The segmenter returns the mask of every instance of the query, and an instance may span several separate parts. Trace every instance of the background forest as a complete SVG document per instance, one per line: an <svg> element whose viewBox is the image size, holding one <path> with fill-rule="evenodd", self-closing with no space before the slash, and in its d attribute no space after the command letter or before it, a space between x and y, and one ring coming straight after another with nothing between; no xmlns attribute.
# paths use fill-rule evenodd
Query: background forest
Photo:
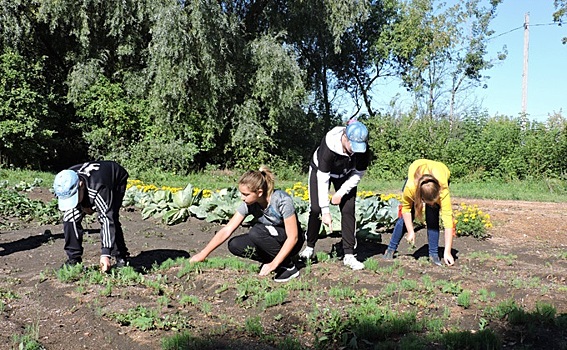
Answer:
<svg viewBox="0 0 567 350"><path fill-rule="evenodd" d="M491 37L490 23L501 0L469 0L450 6L434 0L239 0L233 1L135 0L0 0L0 166L53 171L87 159L114 159L124 164L132 173L157 170L182 174L205 169L248 168L263 163L292 172L304 172L311 154L326 131L356 115L369 126L373 159L369 175L386 179L403 177L407 165L416 158L427 157L448 163L455 178L543 178L565 179L567 172L567 120L558 111L543 122L532 122L525 116L489 116L481 107L465 103L470 89L484 85L491 66L507 57L505 47L497 57L487 57L486 43ZM400 111L395 100L388 106L377 105L372 98L380 94L380 79L395 78L413 95L413 109ZM566 1L556 0L555 20L559 22L565 17Z"/></svg>

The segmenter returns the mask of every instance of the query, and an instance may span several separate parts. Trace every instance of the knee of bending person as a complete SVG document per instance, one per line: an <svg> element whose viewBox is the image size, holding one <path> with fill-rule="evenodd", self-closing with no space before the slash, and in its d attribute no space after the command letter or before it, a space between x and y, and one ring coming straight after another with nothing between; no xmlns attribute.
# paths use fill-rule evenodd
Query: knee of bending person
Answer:
<svg viewBox="0 0 567 350"><path fill-rule="evenodd" d="M238 237L234 237L230 239L227 244L228 249L231 253L235 255L239 255L240 250L239 246L235 240Z"/></svg>

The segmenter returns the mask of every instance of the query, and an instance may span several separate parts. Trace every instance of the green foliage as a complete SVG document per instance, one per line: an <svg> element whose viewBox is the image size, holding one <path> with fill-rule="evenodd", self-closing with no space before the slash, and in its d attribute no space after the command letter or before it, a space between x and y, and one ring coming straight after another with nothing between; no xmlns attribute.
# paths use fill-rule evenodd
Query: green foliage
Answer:
<svg viewBox="0 0 567 350"><path fill-rule="evenodd" d="M197 169L193 164L196 156L200 151L200 147L192 141L177 137L172 137L161 132L152 132L147 135L143 136L139 142L133 142L128 150L116 154L116 158L121 160L121 162L126 168L135 172L162 171L172 172L178 174L185 174L191 170Z"/></svg>
<svg viewBox="0 0 567 350"><path fill-rule="evenodd" d="M209 198L205 198L200 201L198 206L194 205L189 209L197 218L204 219L209 222L227 222L234 214L239 203L241 203L240 193L237 188L232 187L223 189L217 192L213 192ZM245 219L245 222L249 222L254 219L250 216Z"/></svg>
<svg viewBox="0 0 567 350"><path fill-rule="evenodd" d="M485 329L474 333L469 331L453 332L446 333L442 337L442 343L445 345L446 349L456 350L461 349L481 349L492 350L501 349L502 342L496 333L490 329Z"/></svg>
<svg viewBox="0 0 567 350"><path fill-rule="evenodd" d="M468 206L464 203L462 203L459 208L454 214L456 236L472 236L478 239L485 239L489 237L487 230L492 227L492 224L489 215L484 213L476 206Z"/></svg>
<svg viewBox="0 0 567 350"><path fill-rule="evenodd" d="M261 319L258 315L254 317L246 318L245 323L245 330L250 334L257 337L261 337L263 335L264 331L263 327L261 323Z"/></svg>
<svg viewBox="0 0 567 350"><path fill-rule="evenodd" d="M201 339L193 336L187 331L183 331L177 334L162 339L161 345L162 350L170 350L193 349L208 349L213 343L209 340L205 339Z"/></svg>
<svg viewBox="0 0 567 350"><path fill-rule="evenodd" d="M349 117L341 106L346 98L369 114L358 116L368 124L373 158L367 177L401 181L410 162L423 156L447 163L454 179L546 179L552 189L565 189L567 130L561 112L553 114L547 123L533 123L507 116L489 118L485 112L472 108L458 112L458 92L484 82L484 72L496 61L486 52L486 43L493 33L488 29L501 0L491 1L489 5L477 0L465 4L442 5L432 0L334 1L191 2L161 1L156 2L76 0L28 2L2 0L0 15L0 164L26 168L58 170L88 157L118 160L133 173L169 172L184 175L201 169L254 168L264 162L276 169L289 169L285 176L306 171L311 156L325 132ZM380 77L400 78L418 99L410 111L398 111L395 99L387 110L373 98ZM556 20L564 17L564 1L557 0Z"/></svg>
<svg viewBox="0 0 567 350"><path fill-rule="evenodd" d="M19 350L44 350L45 348L39 341L39 324L33 324L31 325L26 325L25 329L25 333L20 335L13 335L12 338L14 343Z"/></svg>
<svg viewBox="0 0 567 350"><path fill-rule="evenodd" d="M24 194L18 191L29 190L39 183L30 184L26 182L22 181L11 188L8 187L6 181L0 181L0 213L3 219L0 220L0 226L10 224L4 219L13 218L27 222L35 220L42 224L54 224L59 222L60 218L60 213L57 207L57 200L54 199L47 203L37 200L31 200Z"/></svg>
<svg viewBox="0 0 567 350"><path fill-rule="evenodd" d="M457 305L458 305L466 309L467 309L470 307L471 301L470 299L471 295L472 292L469 290L463 290L457 297Z"/></svg>
<svg viewBox="0 0 567 350"><path fill-rule="evenodd" d="M279 288L273 290L266 293L264 297L265 307L268 308L273 306L282 305L288 300L288 298L289 292L285 289Z"/></svg>
<svg viewBox="0 0 567 350"><path fill-rule="evenodd" d="M184 189L172 193L172 190L158 190L151 192L145 192L136 186L132 186L127 189L123 202L123 206L134 205L142 209L142 218L145 219L152 217L160 219L167 225L173 225L187 220L191 215L191 208L198 206L203 194L202 190L195 191L192 185L188 184Z"/></svg>
<svg viewBox="0 0 567 350"><path fill-rule="evenodd" d="M342 286L338 285L340 286L334 286L330 288L328 293L330 297L332 297L339 301L343 299L351 298L355 296L356 292L352 287L348 286Z"/></svg>
<svg viewBox="0 0 567 350"><path fill-rule="evenodd" d="M408 18L403 28L406 40L398 45L406 45L406 50L413 59L407 73L402 76L405 85L411 89L416 99L417 108L424 117L431 120L436 115L448 115L448 120L453 120L457 105L459 94L470 88L479 86L485 78L482 72L491 68L496 60L505 59L505 53L498 53L495 58L488 58L487 44L493 32L490 28L490 22L496 17L496 10L501 0L491 1L489 7L484 7L479 0L469 1L465 4L459 3L449 4L436 2L431 0L415 0L400 6Z"/></svg>
<svg viewBox="0 0 567 350"><path fill-rule="evenodd" d="M71 86L79 91L71 90L69 95L77 110L77 114L81 119L80 123L84 125L83 136L89 147L89 157L97 159L109 156L121 162L122 160L117 150L128 149L131 144L137 144L142 134L146 129L148 125L146 110L146 102L129 95L121 83L114 83L104 76L100 75L93 78L92 82L87 81L85 85ZM78 81L73 75L83 75L86 71L77 67L70 77Z"/></svg>
<svg viewBox="0 0 567 350"><path fill-rule="evenodd" d="M451 294L456 296L461 294L463 290L460 284L460 282L453 282L444 280L440 280L435 283L435 285L439 287L442 292L445 293Z"/></svg>
<svg viewBox="0 0 567 350"><path fill-rule="evenodd" d="M0 51L0 166L12 164L18 167L23 167L33 164L39 164L41 159L49 155L48 145L55 133L53 122L53 111L49 108L54 98L51 94L49 87L43 74L44 66L44 57L30 62L24 57L13 51Z"/></svg>
<svg viewBox="0 0 567 350"><path fill-rule="evenodd" d="M503 116L489 117L483 113L474 111L451 124L445 119L435 120L421 119L414 115L384 115L369 119L367 123L371 131L370 146L374 153L374 159L368 173L369 177L384 179L402 179L406 177L407 168L412 161L419 158L427 158L442 161L450 167L452 182L462 180L469 181L509 181L545 178L551 192L565 191L565 179L563 174L567 168L566 159L558 154L567 152L567 121L560 115L551 116L547 123L524 123L522 119Z"/></svg>
<svg viewBox="0 0 567 350"><path fill-rule="evenodd" d="M391 198L387 200L383 200L378 196L372 196L360 199L362 198L356 197L356 217L357 237L373 240L381 240L381 236L378 232L378 228L385 227L390 228L398 218L398 206L400 205L400 201L395 198Z"/></svg>
<svg viewBox="0 0 567 350"><path fill-rule="evenodd" d="M242 104L236 107L234 120L235 126L231 134L232 141L230 147L237 160L235 166L241 168L256 168L261 164L269 164L273 161L274 153L289 159L289 154L280 154L279 145L288 143L290 154L295 154L292 158L299 160L303 149L310 143L305 134L301 134L301 146L297 142L297 134L288 131L300 128L302 123L298 122L305 116L300 106L305 97L305 90L302 80L302 73L297 64L292 50L281 45L281 37L263 36L250 43L250 53L252 57L252 63L255 67L254 74L250 79L251 91Z"/></svg>
<svg viewBox="0 0 567 350"><path fill-rule="evenodd" d="M84 265L82 263L74 265L64 265L54 272L58 280L62 282L71 282L79 280L83 274L84 269Z"/></svg>
<svg viewBox="0 0 567 350"><path fill-rule="evenodd" d="M172 330L181 330L189 327L189 319L185 316L176 313L176 314L161 315L157 309L149 309L140 305L135 308L130 309L125 313L109 313L107 316L115 320L122 325L127 326L131 326L142 331L147 331L155 329Z"/></svg>
<svg viewBox="0 0 567 350"><path fill-rule="evenodd" d="M531 326L535 324L546 326L551 326L555 324L556 308L550 304L540 301L536 303L536 309L532 312L528 312L519 307L511 310L508 314L508 319L511 324L516 325L527 326Z"/></svg>
<svg viewBox="0 0 567 350"><path fill-rule="evenodd" d="M561 23L566 16L567 14L567 0L554 0L555 11L553 14L553 18L555 22L557 22ZM567 44L567 38L564 37L562 40L563 44Z"/></svg>
<svg viewBox="0 0 567 350"><path fill-rule="evenodd" d="M185 221L191 216L211 222L227 222L234 214L241 201L241 195L237 188L233 187L226 188L216 191L208 191L208 196L204 196L203 190L197 190L189 183L183 190L175 192L165 189L159 189L145 193L143 188L133 185L127 189L123 202L124 206L133 205L141 209L142 218L146 219L150 217L156 218L169 225L173 225ZM357 234L361 239L380 240L381 238L378 228L392 226L397 219L399 202L395 197L383 201L378 195L364 198L356 197L356 206ZM309 214L309 202L298 195L292 197L300 224L306 228ZM341 216L338 206L330 206L333 223L333 231L341 231ZM251 215L245 218L245 224L254 220ZM322 225L321 231L324 231L326 226Z"/></svg>

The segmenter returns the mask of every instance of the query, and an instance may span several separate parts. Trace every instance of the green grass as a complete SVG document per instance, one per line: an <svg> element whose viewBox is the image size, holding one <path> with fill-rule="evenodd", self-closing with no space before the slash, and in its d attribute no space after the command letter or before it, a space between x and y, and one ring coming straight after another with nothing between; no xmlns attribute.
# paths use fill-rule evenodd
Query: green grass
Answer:
<svg viewBox="0 0 567 350"><path fill-rule="evenodd" d="M157 266L144 276L128 268L102 274L96 268L80 269L77 273L72 269L62 269L66 276L64 280L58 275L50 275L68 283L83 284L83 294L98 290L101 296L111 296L113 287L132 284L151 290L150 280L160 284L163 292L153 298L150 305L102 314L114 322L142 331L171 330L180 333L162 339L162 349L192 348L196 345L204 350L215 348L215 337L226 333L226 328L236 325L261 344L279 344L278 349L304 349L299 339L287 338L264 323L263 314L278 322L283 319L282 310L276 307L287 303L291 297L313 302L313 308L305 307L306 322L296 334L304 332L317 333L313 348L367 348L361 344L375 344L375 349L421 349L434 342L448 349L499 349L501 337L490 328L492 320L505 320L521 330L528 338L528 344L536 344L542 331L549 329L564 329L567 321L564 313L558 316L555 306L545 302L537 302L534 311L525 311L512 298L498 302L495 293L482 288L477 293L461 287L461 282L441 279L434 281L431 276L424 275L417 279L409 279L399 264L385 276L386 280L394 277L395 281L384 286L378 295L372 295L366 290L348 284L336 283L329 286L318 285L317 280L297 279L281 285L257 277L258 264L240 263L238 258L213 258L205 262L192 264L182 258L168 261L161 266ZM228 289L236 293L236 306L245 310L258 307L258 313L247 314L244 324L222 313L218 316L223 325L196 338L186 331L192 326L190 313L181 311L185 308L209 318L218 309L209 302L191 294L191 278L209 269L225 269L245 272L232 283L219 287L219 294ZM448 323L451 318L451 304L466 309L478 306L479 302L484 302L478 310L478 330L469 331ZM182 288L177 279L163 275L166 266L182 268L191 264L196 269L186 269L182 276L189 289ZM451 301L442 313L426 311L439 293L449 294ZM535 288L542 283L537 277L522 281L512 281L520 288ZM322 265L336 263L332 259L318 264ZM263 312L271 306L276 314ZM10 297L10 293L2 292L0 296ZM29 339L17 338L20 344ZM324 307L318 305L325 299ZM328 298L322 297L327 290ZM100 285L96 290L91 285ZM292 294L293 290L302 292ZM178 304L183 307L171 307Z"/></svg>
<svg viewBox="0 0 567 350"><path fill-rule="evenodd" d="M269 292L266 292L264 296L265 307L268 308L273 306L280 305L284 304L288 298L289 292L286 290L282 288L278 288Z"/></svg>
<svg viewBox="0 0 567 350"><path fill-rule="evenodd" d="M39 341L39 325L34 323L25 327L25 334L17 334L12 336L13 341L16 349L27 350L40 350L45 349Z"/></svg>
<svg viewBox="0 0 567 350"><path fill-rule="evenodd" d="M528 180L522 181L518 180L506 181L499 180L477 181L466 181L454 178L451 183L452 197L488 199L519 200L551 202L567 202L567 185L566 181L544 179L538 180ZM183 175L153 172L149 173L131 174L131 179L138 179L146 183L158 186L184 187L189 183L199 188L212 190L235 186L242 172L238 170L206 170L202 172ZM7 180L9 185L14 186L22 181L32 183L36 178L41 179L41 186L50 188L55 175L54 173L23 170L0 169L0 179ZM360 191L371 191L379 193L401 193L401 188L404 180L383 180L367 177L362 179L358 187ZM277 179L276 187L281 188L291 187L295 182L307 183L307 174L297 174L293 177L287 173L285 179Z"/></svg>
<svg viewBox="0 0 567 350"><path fill-rule="evenodd" d="M452 195L454 197L489 199L512 200L538 201L545 202L562 202L567 201L567 193L566 184L555 186L550 185L550 180L528 180L522 181L518 180L508 181L493 180L484 182L477 181L471 182L452 181L450 186Z"/></svg>
<svg viewBox="0 0 567 350"><path fill-rule="evenodd" d="M0 180L7 180L10 185L14 185L19 183L23 181L31 183L37 178L42 181L42 186L51 187L55 174L47 172L32 171L26 170L16 170L6 169L0 168Z"/></svg>

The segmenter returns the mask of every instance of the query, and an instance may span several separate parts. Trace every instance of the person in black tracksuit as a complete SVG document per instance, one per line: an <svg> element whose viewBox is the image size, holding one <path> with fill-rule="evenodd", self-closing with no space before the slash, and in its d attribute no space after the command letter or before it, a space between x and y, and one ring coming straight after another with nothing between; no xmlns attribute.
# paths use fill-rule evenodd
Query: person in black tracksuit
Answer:
<svg viewBox="0 0 567 350"><path fill-rule="evenodd" d="M355 232L356 228L355 215L355 202L358 183L363 176L368 166L370 157L367 145L368 131L362 123L355 120L351 122L345 127L336 127L328 132L315 152L310 163L309 178L309 191L310 211L306 236L306 248L300 254L300 258L309 259L314 258L314 248L318 238L322 223L332 228L331 217L329 210L329 204L338 204L341 212L341 229L343 249L345 256L343 260L344 264L355 270L361 269L365 266L354 257L354 252L356 244ZM335 193L329 202L329 191L331 182L335 189Z"/></svg>
<svg viewBox="0 0 567 350"><path fill-rule="evenodd" d="M83 248L82 244L83 236L82 220L86 214L93 214L96 210L100 224L101 250L101 269L107 272L110 268L110 257L115 257L117 267L124 266L129 255L125 242L122 228L119 218L119 212L125 193L129 174L121 165L112 161L93 161L75 165L57 175L54 182L54 190L59 199L59 208L64 211L63 220L65 243L64 249L68 257L66 265L72 265L82 262Z"/></svg>

